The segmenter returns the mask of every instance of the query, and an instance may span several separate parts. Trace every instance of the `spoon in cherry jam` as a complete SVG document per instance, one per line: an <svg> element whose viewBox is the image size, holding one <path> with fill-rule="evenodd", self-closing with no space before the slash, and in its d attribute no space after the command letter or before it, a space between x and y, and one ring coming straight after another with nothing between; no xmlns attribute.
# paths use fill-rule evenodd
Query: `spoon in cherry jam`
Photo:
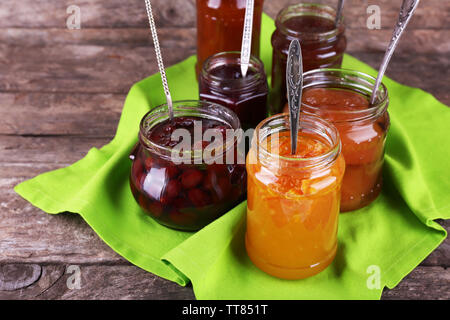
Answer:
<svg viewBox="0 0 450 320"><path fill-rule="evenodd" d="M173 109L172 100L168 84L166 75L163 61L160 47L154 19L150 0L145 0L146 8L150 27L153 41L159 70L160 73L166 99L169 112L169 118L173 120Z"/></svg>

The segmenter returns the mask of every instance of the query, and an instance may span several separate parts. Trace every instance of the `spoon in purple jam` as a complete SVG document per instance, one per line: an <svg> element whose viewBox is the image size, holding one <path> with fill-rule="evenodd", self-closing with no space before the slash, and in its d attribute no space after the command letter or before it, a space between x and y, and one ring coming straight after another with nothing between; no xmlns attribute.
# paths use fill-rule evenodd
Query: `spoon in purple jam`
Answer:
<svg viewBox="0 0 450 320"><path fill-rule="evenodd" d="M398 20L394 28L393 34L381 64L379 70L375 84L371 94L370 103L372 106L375 102L377 97L377 92L382 80L387 67L400 38L408 23L419 3L419 0L403 0Z"/></svg>
<svg viewBox="0 0 450 320"><path fill-rule="evenodd" d="M241 50L241 62L240 62L242 77L245 78L248 70L250 60L251 50L252 33L253 19L254 4L254 0L246 0L246 5L243 32Z"/></svg>
<svg viewBox="0 0 450 320"><path fill-rule="evenodd" d="M174 115L173 114L173 107L172 100L168 84L164 66L160 47L157 33L150 0L145 0L146 8L150 27L153 41L157 60L158 66L162 81L164 91L168 108L170 120L173 120Z"/></svg>
<svg viewBox="0 0 450 320"><path fill-rule="evenodd" d="M300 107L301 103L303 82L303 72L302 53L300 44L298 40L294 39L290 44L288 54L286 72L286 79L288 100L290 125L291 131L291 151L294 156L297 151L298 130L299 124Z"/></svg>

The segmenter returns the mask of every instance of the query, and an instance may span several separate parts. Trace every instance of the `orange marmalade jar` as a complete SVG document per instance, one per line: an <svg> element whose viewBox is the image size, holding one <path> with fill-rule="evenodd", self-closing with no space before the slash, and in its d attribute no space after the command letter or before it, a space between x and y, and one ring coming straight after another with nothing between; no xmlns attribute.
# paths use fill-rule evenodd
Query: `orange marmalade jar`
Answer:
<svg viewBox="0 0 450 320"><path fill-rule="evenodd" d="M341 183L346 165L341 154L341 146L338 132L334 126L326 121L315 116L301 114L298 138L297 154L291 155L289 124L289 118L286 113L275 115L261 122L256 129L250 150L247 156L248 195L247 212L246 249L251 260L258 268L273 276L286 279L299 279L309 277L322 271L333 261L337 248L337 234Z"/></svg>
<svg viewBox="0 0 450 320"><path fill-rule="evenodd" d="M313 113L333 123L338 129L342 144L342 151L346 164L346 168L342 186L341 207L341 212L359 209L371 203L379 195L382 185L382 170L384 159L385 142L390 123L389 116L387 110L389 100L387 88L382 84L380 85L375 103L370 106L369 99L376 79L362 72L340 69L317 69L304 73L304 88L302 100L302 111L306 113Z"/></svg>

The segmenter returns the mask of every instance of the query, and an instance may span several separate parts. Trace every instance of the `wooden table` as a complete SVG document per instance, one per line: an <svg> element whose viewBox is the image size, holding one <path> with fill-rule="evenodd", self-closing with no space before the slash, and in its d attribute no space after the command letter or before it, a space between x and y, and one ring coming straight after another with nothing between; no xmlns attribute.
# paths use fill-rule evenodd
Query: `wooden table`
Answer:
<svg viewBox="0 0 450 320"><path fill-rule="evenodd" d="M132 84L157 71L143 0L83 0L2 0L0 6L0 266L0 299L164 299L195 298L191 287L184 288L133 266L104 244L78 215L69 213L51 216L32 206L13 192L13 186L38 174L68 165L83 157L92 146L100 147L108 142L114 135L125 97ZM450 1L428 0L422 1L395 54L387 72L388 76L404 84L425 89L445 104L450 105L448 70L450 63ZM401 1L384 0L372 1L348 0L345 9L349 53L377 68L392 31ZM195 0L152 0L166 64L171 65L195 53ZM383 299L450 299L450 240L446 241L437 249L393 290L384 290ZM381 30L368 30L366 9L369 3L379 5L381 10ZM81 10L81 30L68 30L66 26L67 8L76 4ZM69 289L67 268L72 265L79 266L81 273L81 289ZM265 11L273 17L285 5L296 1L266 0ZM440 223L450 230L449 221ZM336 5L335 1L320 1Z"/></svg>

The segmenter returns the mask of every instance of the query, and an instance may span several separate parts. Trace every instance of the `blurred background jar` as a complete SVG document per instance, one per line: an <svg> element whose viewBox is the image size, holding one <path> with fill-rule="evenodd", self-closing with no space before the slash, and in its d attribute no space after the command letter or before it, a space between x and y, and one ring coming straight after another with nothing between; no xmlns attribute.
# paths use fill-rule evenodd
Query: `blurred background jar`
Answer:
<svg viewBox="0 0 450 320"><path fill-rule="evenodd" d="M202 101L174 101L174 119L170 121L166 105L161 105L150 110L143 118L140 124L139 141L129 157L133 161L130 174L130 188L135 199L143 211L159 223L172 228L190 231L198 230L230 210L246 197L246 174L245 165L237 163L238 144L242 136L237 135L226 136L225 131L229 129L240 130L240 122L236 115L229 109L219 105ZM214 149L213 157L206 157L203 151L210 143L204 140L206 130L212 130L222 137ZM191 148L180 150L175 149L181 141L173 140L172 134L178 129L185 129L189 134ZM194 131L196 123L202 126L200 131L202 135L197 141ZM174 152L180 157L174 158ZM231 159L231 163L226 162Z"/></svg>
<svg viewBox="0 0 450 320"><path fill-rule="evenodd" d="M345 26L342 17L335 26L336 11L331 7L321 4L301 3L303 4L292 5L285 8L278 13L275 23L277 28L272 35L272 40L273 52L271 93L270 104L271 105L270 114L280 113L287 100L286 95L286 78L285 74L287 57L290 42L294 39L298 39L301 43L303 62L303 68L304 72L318 68L337 68L341 67L344 52L346 48Z"/></svg>
<svg viewBox="0 0 450 320"><path fill-rule="evenodd" d="M237 51L241 50L242 37L245 13L246 0L197 0L197 58L196 71L198 76L201 71L202 65L207 58L216 53L228 51ZM252 39L251 54L259 58L261 21L264 0L254 0L254 9L252 33Z"/></svg>
<svg viewBox="0 0 450 320"><path fill-rule="evenodd" d="M268 86L263 63L259 59L254 56L251 57L247 74L245 78L242 77L240 66L240 52L222 52L214 55L208 58L205 62L199 78L199 91L201 100L214 102L229 108L236 113L244 130L251 128L255 128L262 120L266 118L268 112L267 108Z"/></svg>
<svg viewBox="0 0 450 320"><path fill-rule="evenodd" d="M376 99L374 105L369 105L370 98L376 79L369 75L356 71L341 69L317 69L305 73L302 101L302 111L306 113L315 114L333 123L339 132L342 144L342 151L346 164L346 169L342 185L341 206L341 212L355 210L366 206L376 199L382 189L382 170L384 161L385 145L386 138L390 125L389 115L387 110L389 101L387 88L382 83L376 93Z"/></svg>

